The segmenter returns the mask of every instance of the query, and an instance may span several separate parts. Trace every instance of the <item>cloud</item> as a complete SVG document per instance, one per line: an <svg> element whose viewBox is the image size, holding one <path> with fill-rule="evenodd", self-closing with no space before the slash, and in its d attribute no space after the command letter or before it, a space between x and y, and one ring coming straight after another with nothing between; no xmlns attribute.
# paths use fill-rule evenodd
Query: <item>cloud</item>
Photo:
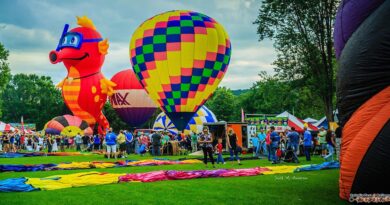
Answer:
<svg viewBox="0 0 390 205"><path fill-rule="evenodd" d="M184 1L174 0L170 1L160 0L129 1L121 0L115 1L97 0L93 2L72 0L68 1L55 0L51 1L31 1L27 2L20 0L5 0L0 2L0 40L10 52L9 60L12 73L33 73L52 76L54 82L58 82L67 75L63 64L52 65L48 59L48 53L56 47L64 24L69 23L72 28L76 26L75 16L87 15L94 21L95 25L104 38L108 38L110 42L110 48L104 64L102 70L107 78L124 69L131 67L128 48L131 35L142 22L155 15L166 11L182 9L198 11L214 18L223 25L230 37L232 44L232 56L228 71L221 84L232 89L249 88L255 81L259 80L258 73L263 70L273 73L272 64L275 58L275 52L271 41L258 42L258 36L256 32L256 26L252 22L257 18L260 0L213 0Z"/></svg>

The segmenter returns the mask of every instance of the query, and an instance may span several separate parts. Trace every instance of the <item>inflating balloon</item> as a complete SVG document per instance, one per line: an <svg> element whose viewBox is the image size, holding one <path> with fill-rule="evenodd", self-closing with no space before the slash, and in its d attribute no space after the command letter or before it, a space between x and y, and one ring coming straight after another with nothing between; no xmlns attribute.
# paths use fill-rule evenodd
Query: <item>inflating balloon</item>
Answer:
<svg viewBox="0 0 390 205"><path fill-rule="evenodd" d="M118 85L114 88L114 94L110 98L110 103L122 120L131 126L137 127L145 123L153 114L156 110L157 106L150 98L142 86L137 79L132 69L128 69L119 72L112 77L111 81Z"/></svg>
<svg viewBox="0 0 390 205"><path fill-rule="evenodd" d="M190 134L190 132L197 133L201 133L203 128L203 123L208 123L217 122L217 118L216 117L206 106L202 106L196 113L193 117L189 122L184 130L184 134ZM167 131L171 133L172 134L177 135L178 133L179 132L175 126L166 114L162 112L157 117L154 123L153 128L154 130L159 131Z"/></svg>
<svg viewBox="0 0 390 205"><path fill-rule="evenodd" d="M54 118L47 123L46 124L44 129L46 134L59 134L63 136L73 137L77 135L77 134L84 135L91 135L93 134L93 130L91 129L86 121L80 119L79 117L70 115L65 115L63 116L59 116Z"/></svg>
<svg viewBox="0 0 390 205"><path fill-rule="evenodd" d="M378 0L344 0L341 4L336 16L334 35L336 53L339 61L339 67L337 75L337 100L340 123L343 127L340 163L341 161L339 194L342 199L349 199L354 194L365 194L390 193L388 182L390 175L390 61L390 27L388 21L390 17L390 1Z"/></svg>
<svg viewBox="0 0 390 205"><path fill-rule="evenodd" d="M109 123L101 111L107 99L107 95L112 95L115 84L104 77L101 71L101 67L104 61L109 45L107 39L103 40L101 36L97 31L92 21L85 16L77 19L77 23L81 26L68 31L69 25L65 24L63 32L61 36L56 50L50 52L49 57L52 64L63 62L68 72L67 77L61 82L57 86L62 89L62 93L65 103L75 116L79 117L87 122L92 129L97 122L99 133L104 133L109 126Z"/></svg>
<svg viewBox="0 0 390 205"><path fill-rule="evenodd" d="M231 54L231 46L229 38L223 27L213 19L203 14L190 11L170 11L155 16L147 20L136 29L131 39L130 46L130 56L132 65L137 77L149 95L172 120L175 125L179 130L183 130L196 111L200 108L215 90L222 79L228 67Z"/></svg>

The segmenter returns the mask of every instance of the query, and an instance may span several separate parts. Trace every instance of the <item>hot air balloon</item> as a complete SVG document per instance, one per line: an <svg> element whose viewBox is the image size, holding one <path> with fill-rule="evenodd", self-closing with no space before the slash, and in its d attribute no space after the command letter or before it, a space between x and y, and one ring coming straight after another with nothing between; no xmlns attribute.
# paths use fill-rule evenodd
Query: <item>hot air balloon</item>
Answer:
<svg viewBox="0 0 390 205"><path fill-rule="evenodd" d="M128 69L119 72L112 77L111 81L117 84L114 90L114 94L110 98L110 103L122 120L131 126L137 127L145 123L153 114L156 110L157 106L150 98L142 86L137 79L132 69Z"/></svg>
<svg viewBox="0 0 390 205"><path fill-rule="evenodd" d="M56 49L50 52L49 56L50 62L54 64L62 62L65 66L68 72L67 76L57 85L62 91L62 95L65 103L75 116L79 117L87 122L92 129L97 123L99 133L105 133L106 129L109 128L109 123L102 112L102 108L107 100L107 96L111 96L113 92L114 83L105 78L101 71L101 67L104 61L109 46L107 38L104 40L94 25L91 19L85 16L83 17L77 17L77 23L79 26L68 31L69 25L65 24L63 31Z"/></svg>
<svg viewBox="0 0 390 205"><path fill-rule="evenodd" d="M390 27L387 21L390 17L390 1L380 0L344 0L340 5L336 18L334 32L335 49L339 64L337 76L337 94L338 116L342 130L340 161L339 197L354 202L357 194L371 195L381 193L390 193L388 183L390 175L390 69Z"/></svg>
<svg viewBox="0 0 390 205"><path fill-rule="evenodd" d="M147 20L138 27L131 38L130 47L130 56L134 71L137 77L151 98L169 117L178 129L183 130L195 113L206 101L215 90L222 79L228 67L231 54L231 45L228 35L222 25L217 22L213 19L203 14L190 11L170 11L155 16Z"/></svg>
<svg viewBox="0 0 390 205"><path fill-rule="evenodd" d="M206 106L202 106L195 114L191 120L189 122L183 132L188 135L191 131L195 133L199 133L202 132L203 126L204 123L208 123L217 122L217 118L216 117ZM177 135L178 133L179 132L175 126L166 114L162 112L157 117L154 123L153 128L154 130L159 131L167 131L171 133L172 134Z"/></svg>
<svg viewBox="0 0 390 205"><path fill-rule="evenodd" d="M59 116L54 118L47 123L46 124L44 129L46 134L60 134L64 136L73 137L77 135L77 134L84 135L91 135L93 134L93 130L91 129L86 121L80 119L79 117L70 115L62 115L64 116Z"/></svg>

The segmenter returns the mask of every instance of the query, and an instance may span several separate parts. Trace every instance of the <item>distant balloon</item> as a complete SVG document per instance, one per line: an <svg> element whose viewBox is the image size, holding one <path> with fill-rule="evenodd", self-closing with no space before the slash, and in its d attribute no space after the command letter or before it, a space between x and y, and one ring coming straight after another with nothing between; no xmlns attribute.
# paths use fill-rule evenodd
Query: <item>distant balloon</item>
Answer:
<svg viewBox="0 0 390 205"><path fill-rule="evenodd" d="M140 126L146 122L153 114L157 108L157 106L150 98L147 93L137 79L132 69L128 69L119 72L112 77L111 81L117 84L114 90L114 94L110 98L110 102L112 106L123 121L130 125L135 127Z"/></svg>
<svg viewBox="0 0 390 205"><path fill-rule="evenodd" d="M217 118L216 117L206 106L202 106L193 117L189 122L183 132L188 135L191 131L195 133L199 133L202 132L203 127L203 123L208 123L217 122ZM153 126L153 129L159 131L167 131L171 133L172 134L177 135L178 131L175 126L166 114L162 112L157 117Z"/></svg>
<svg viewBox="0 0 390 205"><path fill-rule="evenodd" d="M183 130L195 113L206 101L215 90L222 79L228 67L231 54L231 46L229 38L223 27L213 19L203 14L190 11L170 11L155 16L147 20L137 28L131 39L130 46L130 57L135 73L149 95L172 120L175 125L179 130Z"/></svg>
<svg viewBox="0 0 390 205"><path fill-rule="evenodd" d="M84 135L91 135L93 134L93 130L91 129L86 121L80 119L79 117L70 115L66 115L62 116L59 116L54 118L46 124L44 129L46 134L60 134L64 136L73 137L77 135L77 134Z"/></svg>

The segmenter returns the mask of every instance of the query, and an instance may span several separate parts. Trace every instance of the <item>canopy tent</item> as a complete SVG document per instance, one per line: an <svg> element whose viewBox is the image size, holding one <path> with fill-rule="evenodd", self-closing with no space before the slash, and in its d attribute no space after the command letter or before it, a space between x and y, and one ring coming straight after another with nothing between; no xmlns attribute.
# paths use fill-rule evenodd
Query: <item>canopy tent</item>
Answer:
<svg viewBox="0 0 390 205"><path fill-rule="evenodd" d="M328 121L326 117L325 116L319 120L315 123L313 124L316 126L320 128L321 127L325 127L323 128L328 129Z"/></svg>
<svg viewBox="0 0 390 205"><path fill-rule="evenodd" d="M308 123L315 124L318 120L308 117L309 118L304 119L303 121Z"/></svg>
<svg viewBox="0 0 390 205"><path fill-rule="evenodd" d="M15 131L15 128L11 126L11 125L0 121L0 132L4 132Z"/></svg>
<svg viewBox="0 0 390 205"><path fill-rule="evenodd" d="M297 132L303 132L303 128L305 127L305 124L307 124L307 127L309 131L318 131L318 128L312 124L304 121L301 119L300 119L286 111L283 112L275 117L287 117L288 119L288 126L290 127L294 127Z"/></svg>

